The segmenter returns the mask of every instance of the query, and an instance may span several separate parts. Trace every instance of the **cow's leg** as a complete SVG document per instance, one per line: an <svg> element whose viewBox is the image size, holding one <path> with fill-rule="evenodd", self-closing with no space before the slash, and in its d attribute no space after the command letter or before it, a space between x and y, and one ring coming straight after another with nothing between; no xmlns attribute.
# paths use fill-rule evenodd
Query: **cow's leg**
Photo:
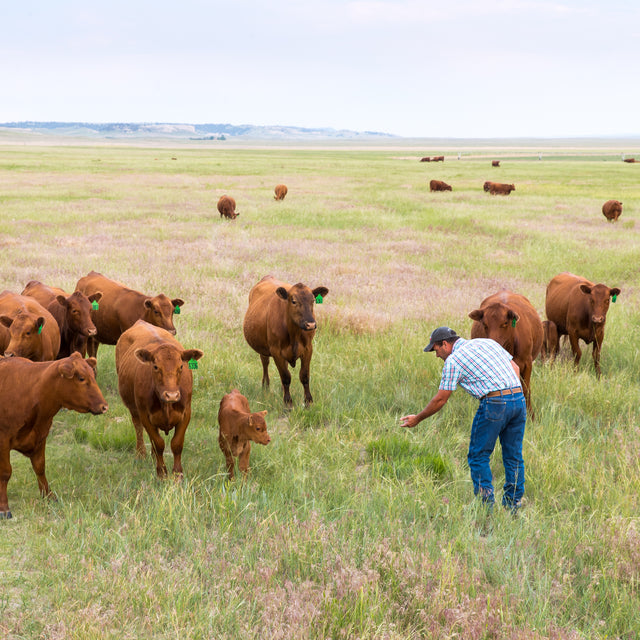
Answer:
<svg viewBox="0 0 640 640"><path fill-rule="evenodd" d="M97 357L98 347L99 343L97 339L93 337L87 337L87 344L86 348L88 357Z"/></svg>
<svg viewBox="0 0 640 640"><path fill-rule="evenodd" d="M291 375L289 371L287 362L279 355L273 357L276 364L282 382L284 403L286 407L291 408L293 404L290 393Z"/></svg>
<svg viewBox="0 0 640 640"><path fill-rule="evenodd" d="M251 442L246 442L241 453L239 457L239 468L244 477L248 472L251 447Z"/></svg>
<svg viewBox="0 0 640 640"><path fill-rule="evenodd" d="M599 339L597 333L593 342L592 355L594 365L597 378L601 377L600 358L601 346L602 342L602 338Z"/></svg>
<svg viewBox="0 0 640 640"><path fill-rule="evenodd" d="M146 448L144 443L143 432L143 426L138 415L134 415L132 412L132 421L135 429L136 435L136 456L140 458L146 458Z"/></svg>
<svg viewBox="0 0 640 640"><path fill-rule="evenodd" d="M526 405L532 420L534 419L534 412L531 404L530 381L532 369L532 363L528 361L523 363L520 369L520 377L524 395L525 395Z"/></svg>
<svg viewBox="0 0 640 640"><path fill-rule="evenodd" d="M0 519L7 519L12 517L8 503L7 486L12 473L12 467L10 461L10 449L8 443L3 443L0 458Z"/></svg>
<svg viewBox="0 0 640 640"><path fill-rule="evenodd" d="M310 391L310 364L312 353L312 349L310 345L301 356L301 366L299 378L304 390L305 407L314 402Z"/></svg>
<svg viewBox="0 0 640 640"><path fill-rule="evenodd" d="M581 357L582 353L579 344L579 340L578 336L574 333L570 334L569 333L569 337L572 351L574 355L574 366L578 367Z"/></svg>
<svg viewBox="0 0 640 640"><path fill-rule="evenodd" d="M36 476L41 496L56 500L55 496L51 493L45 473L45 441L34 450L30 457L31 464Z"/></svg>
<svg viewBox="0 0 640 640"><path fill-rule="evenodd" d="M165 445L164 439L155 428L146 428L151 442L151 448L156 460L156 470L159 478L166 478L167 474L167 469L163 457Z"/></svg>
<svg viewBox="0 0 640 640"><path fill-rule="evenodd" d="M174 435L171 441L171 448L174 460L173 469L173 473L176 479L182 479L183 475L183 470L181 462L185 433L190 419L190 415L187 415L185 420L184 420L176 427Z"/></svg>
<svg viewBox="0 0 640 640"><path fill-rule="evenodd" d="M270 383L268 371L269 361L270 357L268 356L260 355L261 360L263 368L263 373L262 384L263 388L269 388Z"/></svg>
<svg viewBox="0 0 640 640"><path fill-rule="evenodd" d="M234 476L234 472L235 460L233 455L224 435L220 433L219 438L219 445L225 457L226 467L228 475L230 480L232 480Z"/></svg>

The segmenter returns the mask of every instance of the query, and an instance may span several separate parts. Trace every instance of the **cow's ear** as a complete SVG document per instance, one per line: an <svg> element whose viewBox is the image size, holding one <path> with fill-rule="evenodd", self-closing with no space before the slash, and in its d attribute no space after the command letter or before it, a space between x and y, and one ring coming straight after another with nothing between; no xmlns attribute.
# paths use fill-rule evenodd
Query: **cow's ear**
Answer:
<svg viewBox="0 0 640 640"><path fill-rule="evenodd" d="M174 307L182 307L184 306L184 302L182 299L176 298L177 299L172 299L171 302Z"/></svg>
<svg viewBox="0 0 640 640"><path fill-rule="evenodd" d="M584 294L589 295L591 294L592 288L592 287L586 284L581 284L580 287L580 289Z"/></svg>
<svg viewBox="0 0 640 640"><path fill-rule="evenodd" d="M267 410L264 410L257 413L260 413L258 414L264 417L265 416L269 413L268 412Z"/></svg>
<svg viewBox="0 0 640 640"><path fill-rule="evenodd" d="M181 359L186 362L192 360L198 360L204 356L203 351L196 349L192 349L188 350L185 350L182 352Z"/></svg>
<svg viewBox="0 0 640 640"><path fill-rule="evenodd" d="M151 309L153 305L152 306L152 302L150 298L146 298L144 301L144 305L147 309Z"/></svg>
<svg viewBox="0 0 640 640"><path fill-rule="evenodd" d="M98 302L102 297L102 292L97 292L93 294L87 297L90 302Z"/></svg>
<svg viewBox="0 0 640 640"><path fill-rule="evenodd" d="M326 297L326 296L329 292L328 288L327 288L323 286L320 286L313 289L313 294L316 299L318 295L322 296L322 298Z"/></svg>
<svg viewBox="0 0 640 640"><path fill-rule="evenodd" d="M45 323L45 318L41 316L37 318L36 323L36 327L38 328L38 332L41 333L41 330Z"/></svg>
<svg viewBox="0 0 640 640"><path fill-rule="evenodd" d="M5 327L9 328L13 322L13 318L10 317L6 315L2 315L1 317L0 315L0 323L4 325Z"/></svg>
<svg viewBox="0 0 640 640"><path fill-rule="evenodd" d="M94 371L94 373L97 373L97 359L94 357L90 357L85 360Z"/></svg>
<svg viewBox="0 0 640 640"><path fill-rule="evenodd" d="M61 361L60 365L58 366L58 370L61 376L70 379L74 377L75 372L75 368L73 363L67 359Z"/></svg>
<svg viewBox="0 0 640 640"><path fill-rule="evenodd" d="M135 356L140 362L145 363L149 363L153 362L153 357L151 353L146 349L142 348L138 348L135 352Z"/></svg>
<svg viewBox="0 0 640 640"><path fill-rule="evenodd" d="M481 309L476 309L468 314L468 317L475 321L481 321L485 312Z"/></svg>
<svg viewBox="0 0 640 640"><path fill-rule="evenodd" d="M288 295L287 290L283 287L278 287L276 290L276 295L277 295L284 300L288 300Z"/></svg>
<svg viewBox="0 0 640 640"><path fill-rule="evenodd" d="M612 297L620 295L621 291L620 289L616 287L617 288L611 288L610 291L610 296Z"/></svg>
<svg viewBox="0 0 640 640"><path fill-rule="evenodd" d="M512 310L510 308L507 312L507 317L511 324L515 327L515 325L519 319L519 315L515 312Z"/></svg>
<svg viewBox="0 0 640 640"><path fill-rule="evenodd" d="M57 295L56 298L56 300L61 306L66 308L68 306L67 299L65 296L61 295Z"/></svg>

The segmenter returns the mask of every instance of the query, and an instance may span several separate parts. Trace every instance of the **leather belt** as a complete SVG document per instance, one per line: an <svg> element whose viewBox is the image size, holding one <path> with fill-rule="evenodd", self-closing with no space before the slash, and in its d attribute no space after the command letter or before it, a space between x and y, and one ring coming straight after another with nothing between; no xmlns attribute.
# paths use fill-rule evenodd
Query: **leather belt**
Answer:
<svg viewBox="0 0 640 640"><path fill-rule="evenodd" d="M516 387L500 390L490 392L484 396L485 398L492 397L508 395L514 394L522 392L522 387Z"/></svg>

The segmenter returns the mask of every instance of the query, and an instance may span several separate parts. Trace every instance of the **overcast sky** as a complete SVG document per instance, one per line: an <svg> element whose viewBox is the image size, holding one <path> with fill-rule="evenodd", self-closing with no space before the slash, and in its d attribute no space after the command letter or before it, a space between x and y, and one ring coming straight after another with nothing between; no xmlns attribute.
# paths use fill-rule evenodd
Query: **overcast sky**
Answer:
<svg viewBox="0 0 640 640"><path fill-rule="evenodd" d="M6 0L0 13L0 122L41 121L216 123L295 126L378 131L409 137L478 137L618 135L640 134L640 0L269 0L55 0Z"/></svg>

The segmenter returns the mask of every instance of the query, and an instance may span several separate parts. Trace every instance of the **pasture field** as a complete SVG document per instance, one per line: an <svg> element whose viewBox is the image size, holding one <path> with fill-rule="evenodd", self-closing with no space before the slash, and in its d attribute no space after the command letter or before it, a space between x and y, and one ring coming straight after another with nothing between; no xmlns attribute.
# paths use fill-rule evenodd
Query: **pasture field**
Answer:
<svg viewBox="0 0 640 640"><path fill-rule="evenodd" d="M13 451L9 498L13 519L0 522L0 637L11 639L390 639L632 639L640 630L640 360L637 344L640 321L640 165L621 163L619 151L569 149L539 156L528 150L474 149L457 160L457 152L419 149L236 149L211 147L149 148L108 145L56 147L5 145L0 152L0 288L20 292L31 278L72 291L78 279L93 269L144 292L186 300L175 322L182 345L205 351L194 377L193 414L183 450L184 481L157 481L152 459L135 460L133 425L118 395L113 346L100 346L97 379L111 409L99 418L62 410L55 419L47 443L47 475L58 502L40 499L29 460ZM544 318L545 284L563 270L623 289L609 311L599 381L594 374L589 346L576 372L566 346L555 365L535 362L531 392L537 415L525 432L526 505L515 519L498 507L489 518L474 498L465 458L476 401L459 389L441 412L409 432L398 427L400 416L421 410L437 390L442 362L422 351L433 328L447 323L468 337L471 321L466 315L486 296L504 287L526 295ZM260 359L244 341L241 326L250 287L268 272L286 281L330 288L316 315L319 323L311 369L312 407L304 409L296 367L291 388L295 408L286 413L276 369L271 363L272 390L262 391ZM221 397L235 386L247 396L253 411L267 409L271 444L253 447L249 478L228 482L217 438L217 411ZM236 198L239 219L220 219L215 204L224 192ZM622 218L612 225L600 213L603 202L613 197L624 202ZM481 189L485 179L516 184L510 197L490 196ZM503 477L499 444L492 459L498 500ZM451 183L453 192L429 193L431 177ZM284 202L274 201L273 187L282 181L290 190ZM446 153L445 163L419 163L419 156Z"/></svg>

